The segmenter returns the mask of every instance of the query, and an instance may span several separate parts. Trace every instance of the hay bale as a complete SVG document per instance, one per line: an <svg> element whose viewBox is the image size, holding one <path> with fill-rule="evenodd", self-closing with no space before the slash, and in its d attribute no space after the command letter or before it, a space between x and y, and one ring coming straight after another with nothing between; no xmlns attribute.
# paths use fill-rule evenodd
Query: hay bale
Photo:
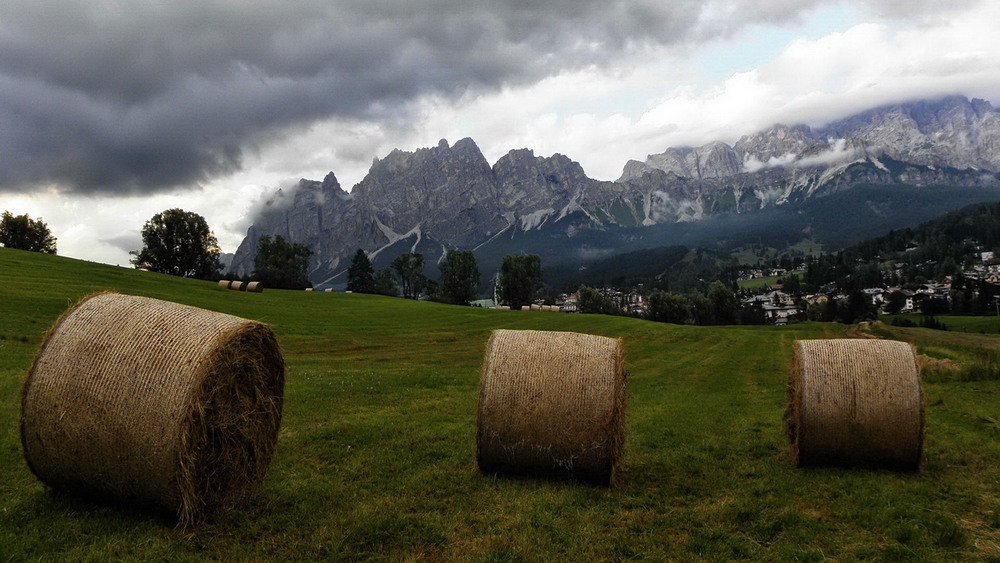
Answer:
<svg viewBox="0 0 1000 563"><path fill-rule="evenodd" d="M843 339L839 340L803 340L795 342L793 366L789 376L786 422L794 461L799 465L845 465L879 466L911 470L919 469L922 456L924 416L920 376L912 346L906 342L866 339Z"/></svg>
<svg viewBox="0 0 1000 563"><path fill-rule="evenodd" d="M332 292L330 293L334 292L333 288L328 288L323 291L328 292Z"/></svg>
<svg viewBox="0 0 1000 563"><path fill-rule="evenodd" d="M237 291L245 291L247 283L242 281L234 281L230 284L229 289Z"/></svg>
<svg viewBox="0 0 1000 563"><path fill-rule="evenodd" d="M529 305L522 305L520 308L521 311L529 311L531 310L531 306Z"/></svg>
<svg viewBox="0 0 1000 563"><path fill-rule="evenodd" d="M64 314L48 333L31 367L23 388L20 427L25 458L34 475L52 487L95 496L157 505L177 515L180 524L187 525L250 502L259 489L277 441L283 401L284 362L275 336L266 325L232 316L148 298L106 293L87 297Z"/></svg>
<svg viewBox="0 0 1000 563"><path fill-rule="evenodd" d="M538 304L531 304L530 306L530 310L533 311L539 311L541 310L541 306Z"/></svg>
<svg viewBox="0 0 1000 563"><path fill-rule="evenodd" d="M245 289L248 292L262 293L264 288L262 282L254 281L248 283Z"/></svg>
<svg viewBox="0 0 1000 563"><path fill-rule="evenodd" d="M231 282L230 280L219 280L218 285L219 287L224 289L228 289Z"/></svg>
<svg viewBox="0 0 1000 563"><path fill-rule="evenodd" d="M612 484L618 467L624 438L625 375L621 340L569 332L495 330L488 341L481 379L477 437L477 463L483 473L508 473L572 479L603 484Z"/></svg>
<svg viewBox="0 0 1000 563"><path fill-rule="evenodd" d="M305 291L310 292L314 291L314 288L310 287L306 288L305 287Z"/></svg>

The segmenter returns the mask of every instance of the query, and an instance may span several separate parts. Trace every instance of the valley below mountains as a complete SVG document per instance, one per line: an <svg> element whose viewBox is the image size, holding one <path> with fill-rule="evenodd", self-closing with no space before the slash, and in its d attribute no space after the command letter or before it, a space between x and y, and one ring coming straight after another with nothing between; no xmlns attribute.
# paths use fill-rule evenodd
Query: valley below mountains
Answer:
<svg viewBox="0 0 1000 563"><path fill-rule="evenodd" d="M512 150L491 166L471 138L408 152L397 149L373 163L366 177L349 192L343 189L332 171L322 181L302 179L292 190L279 190L266 202L232 259L231 270L239 276L252 273L258 239L271 234L308 246L313 252L310 277L320 287L343 286L350 258L359 247L366 251L378 269L403 252L422 252L431 266L450 248L474 251L487 281L505 253L539 253L544 266L557 266L565 272L616 254L673 245L703 246L723 250L749 242L788 246L806 238L832 249L893 229L912 225L968 204L1000 198L1000 114L987 101L957 97L880 107L817 128L777 125L729 144L716 142L699 147L668 148L664 152L626 163L618 181L599 181L587 176L580 164L563 155L537 156L529 149Z"/></svg>

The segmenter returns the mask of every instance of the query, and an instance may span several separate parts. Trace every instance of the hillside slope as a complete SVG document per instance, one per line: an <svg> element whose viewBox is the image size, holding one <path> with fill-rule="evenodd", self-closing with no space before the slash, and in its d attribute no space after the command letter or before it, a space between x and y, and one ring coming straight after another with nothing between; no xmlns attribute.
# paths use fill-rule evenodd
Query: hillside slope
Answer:
<svg viewBox="0 0 1000 563"><path fill-rule="evenodd" d="M783 425L786 368L794 339L843 336L843 326L808 324L788 328L684 327L602 316L484 310L373 296L268 290L259 295L222 290L213 284L0 248L0 429L0 508L0 549L5 559L209 559L612 560L641 557L655 560L724 559L902 559L951 560L1000 556L1000 455L995 447L998 381L929 380L926 385L928 415L925 471L921 475L838 469L798 469L788 465ZM203 528L182 532L137 507L124 508L49 491L32 476L21 455L17 427L20 385L33 355L52 322L79 297L105 289L175 301L272 323L283 349L288 367L284 417L277 452L261 498L245 511L223 516ZM565 483L483 476L475 472L474 448L479 372L485 340L493 328L569 330L623 338L629 372L625 471L617 488L609 490ZM947 354L958 345L944 344L934 354Z"/></svg>

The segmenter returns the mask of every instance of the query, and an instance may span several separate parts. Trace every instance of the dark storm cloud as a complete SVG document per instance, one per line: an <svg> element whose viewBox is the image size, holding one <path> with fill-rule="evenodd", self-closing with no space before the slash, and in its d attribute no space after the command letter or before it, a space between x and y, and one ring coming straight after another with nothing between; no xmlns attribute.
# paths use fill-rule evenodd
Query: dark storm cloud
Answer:
<svg viewBox="0 0 1000 563"><path fill-rule="evenodd" d="M446 0L251 2L240 0L206 2L89 0L71 1L6 0L0 8L0 191L32 191L54 184L78 192L141 192L190 185L239 169L243 153L282 129L333 116L373 119L397 118L407 102L429 93L448 95L530 81L559 70L591 64L612 64L629 49L730 33L749 22L791 19L807 2L777 2L760 11L756 2L560 0L541 3L527 0Z"/></svg>

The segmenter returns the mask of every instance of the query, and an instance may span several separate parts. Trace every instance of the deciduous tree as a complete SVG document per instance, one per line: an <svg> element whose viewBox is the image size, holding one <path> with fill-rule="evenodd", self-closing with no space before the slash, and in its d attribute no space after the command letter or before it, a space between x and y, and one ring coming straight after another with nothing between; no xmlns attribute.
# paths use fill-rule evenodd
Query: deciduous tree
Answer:
<svg viewBox="0 0 1000 563"><path fill-rule="evenodd" d="M216 238L201 215L176 208L157 213L142 228L143 250L131 253L136 256L130 261L135 267L155 272L178 276L205 279L217 276L222 268L218 258L220 251Z"/></svg>
<svg viewBox="0 0 1000 563"><path fill-rule="evenodd" d="M540 257L531 253L530 255L507 255L503 259L497 281L497 294L501 303L509 305L511 309L518 309L522 306L529 304L543 285Z"/></svg>
<svg viewBox="0 0 1000 563"><path fill-rule="evenodd" d="M56 254L56 238L52 236L48 226L40 219L32 219L26 214L15 216L8 211L4 211L0 220L0 245L8 248L52 254Z"/></svg>
<svg viewBox="0 0 1000 563"><path fill-rule="evenodd" d="M308 276L308 264L312 251L302 244L286 242L279 234L272 238L266 234L260 238L257 245L257 250L254 260L254 269L253 278L264 283L264 287L279 289L303 289L311 286Z"/></svg>
<svg viewBox="0 0 1000 563"><path fill-rule="evenodd" d="M423 273L424 262L424 258L422 254L413 252L409 252L398 256L392 263L392 267L398 277L402 290L402 297L410 299L416 299L424 288L426 284L426 278Z"/></svg>
<svg viewBox="0 0 1000 563"><path fill-rule="evenodd" d="M480 274L475 256L472 251L453 250L448 250L443 260L439 264L440 275L438 288L440 297L446 302L459 305L467 305L476 297L480 278Z"/></svg>

